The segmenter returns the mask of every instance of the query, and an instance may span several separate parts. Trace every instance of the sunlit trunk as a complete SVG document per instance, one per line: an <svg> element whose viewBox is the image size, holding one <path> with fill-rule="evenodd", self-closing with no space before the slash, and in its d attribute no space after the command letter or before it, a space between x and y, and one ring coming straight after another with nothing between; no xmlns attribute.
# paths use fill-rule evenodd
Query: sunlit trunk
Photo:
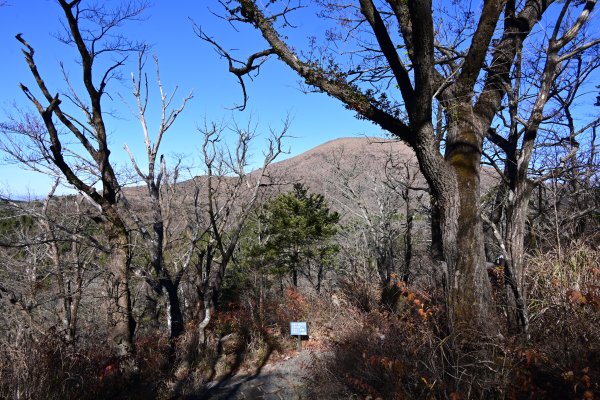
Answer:
<svg viewBox="0 0 600 400"><path fill-rule="evenodd" d="M458 201L447 206L442 212L442 220L444 216L448 220L442 223L445 258L448 266L448 300L451 323L458 329L471 327L484 328L483 334L493 324L494 318L490 312L491 293L486 266L483 229L480 206L481 190L480 184L481 170L481 154L483 134L469 104L453 104L448 119L448 129L445 158L455 175L456 189L454 196ZM453 248L448 252L448 246Z"/></svg>
<svg viewBox="0 0 600 400"><path fill-rule="evenodd" d="M116 352L120 356L130 356L133 352L133 336L135 324L132 313L129 283L129 265L128 242L127 234L124 228L120 229L112 224L106 226L106 231L108 238L111 251L109 263L109 286L111 301L109 312L110 321L109 332L109 340Z"/></svg>
<svg viewBox="0 0 600 400"><path fill-rule="evenodd" d="M441 158L435 148L433 140L426 139L413 143L421 169L431 188L433 199L439 213L439 230L441 234L443 258L446 264L446 292L449 329L458 332L464 329L476 329L484 333L490 330L493 319L490 313L490 286L486 273L483 230L480 214L480 162L482 137L478 134L475 120L468 105L456 105L453 116L449 118L449 124L445 159ZM419 129L427 132L420 132L416 137L433 138L433 126L426 122ZM434 242L433 249L439 248L439 244Z"/></svg>

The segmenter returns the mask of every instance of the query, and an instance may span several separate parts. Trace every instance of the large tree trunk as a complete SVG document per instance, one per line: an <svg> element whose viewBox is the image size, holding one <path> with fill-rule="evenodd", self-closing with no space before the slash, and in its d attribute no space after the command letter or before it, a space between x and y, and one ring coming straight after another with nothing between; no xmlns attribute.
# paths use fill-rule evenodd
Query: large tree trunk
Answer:
<svg viewBox="0 0 600 400"><path fill-rule="evenodd" d="M430 197L430 220L431 238L432 242L430 248L430 254L433 260L437 262L443 261L443 245L441 227L441 220L439 207L437 201L432 194Z"/></svg>
<svg viewBox="0 0 600 400"><path fill-rule="evenodd" d="M443 230L444 242L451 242L444 246L447 255L449 246L453 246L454 258L446 257L448 269L448 299L451 322L456 328L472 326L474 322L483 327L490 322L489 304L490 298L489 284L485 264L484 236L480 217L479 164L476 165L467 152L459 151L459 155L455 152L449 160L457 175L459 204L456 210L450 207L443 212L450 220L445 225L454 225L453 219L457 218L457 233L450 229Z"/></svg>
<svg viewBox="0 0 600 400"><path fill-rule="evenodd" d="M449 128L445 159L439 156L433 141L433 127L430 122L426 122L419 128L427 132L419 132L413 136L424 139L413 143L421 169L431 188L433 197L439 211L439 225L442 236L443 258L447 266L446 288L449 328L457 333L466 328L477 329L485 333L490 331L493 321L490 311L491 292L485 265L485 255L482 224L480 213L480 161L482 136L477 134L476 122L469 105L456 105L455 121L449 118Z"/></svg>
<svg viewBox="0 0 600 400"><path fill-rule="evenodd" d="M109 264L109 286L111 301L109 312L109 316L111 325L109 328L109 341L112 345L119 356L129 356L134 352L133 341L133 335L135 328L135 322L133 318L132 312L129 282L129 269L128 238L127 233L124 226L116 226L112 223L106 223L105 228L111 250Z"/></svg>
<svg viewBox="0 0 600 400"><path fill-rule="evenodd" d="M449 239L451 243L444 246L445 254L448 246L453 246L454 256L445 256L448 267L448 302L451 324L458 329L476 326L487 334L495 319L490 312L491 291L486 269L483 227L481 218L480 201L481 150L484 134L469 104L452 104L453 109L448 114L448 130L445 159L450 165L456 178L456 192L458 196L458 204L455 210L451 205L441 213L451 220L442 225L453 227L443 232L444 242ZM456 218L457 231L453 232L454 218Z"/></svg>

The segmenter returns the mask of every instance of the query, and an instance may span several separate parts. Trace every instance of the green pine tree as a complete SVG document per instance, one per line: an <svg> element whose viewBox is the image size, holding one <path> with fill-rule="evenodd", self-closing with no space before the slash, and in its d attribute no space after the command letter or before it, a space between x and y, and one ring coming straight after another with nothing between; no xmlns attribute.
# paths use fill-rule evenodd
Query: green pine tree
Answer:
<svg viewBox="0 0 600 400"><path fill-rule="evenodd" d="M266 204L262 209L254 229L258 238L251 247L248 253L249 257L256 262L257 266L267 269L267 273L278 276L290 275L293 284L297 287L299 275L304 275L319 290L327 268L333 264L334 255L338 252L338 246L331 240L336 233L339 220L339 213L331 211L328 204L323 195L312 193L302 184L295 184L291 192L280 195Z"/></svg>

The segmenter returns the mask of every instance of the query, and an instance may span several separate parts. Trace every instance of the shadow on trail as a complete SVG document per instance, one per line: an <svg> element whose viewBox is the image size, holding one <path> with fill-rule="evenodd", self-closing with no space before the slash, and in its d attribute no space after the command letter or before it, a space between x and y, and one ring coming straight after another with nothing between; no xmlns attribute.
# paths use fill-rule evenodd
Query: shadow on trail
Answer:
<svg viewBox="0 0 600 400"><path fill-rule="evenodd" d="M236 375L244 359L245 351L236 352L235 359L228 372L219 379L216 383L210 382L204 390L199 395L190 397L187 399L192 400L223 399L234 399L243 385L256 379L264 379L269 377L261 376L260 375L264 367L268 362L272 354L277 347L270 343L267 345L267 352L253 374L240 376ZM216 368L214 365L211 372L211 379L216 375ZM222 355L222 349L219 345L218 354Z"/></svg>

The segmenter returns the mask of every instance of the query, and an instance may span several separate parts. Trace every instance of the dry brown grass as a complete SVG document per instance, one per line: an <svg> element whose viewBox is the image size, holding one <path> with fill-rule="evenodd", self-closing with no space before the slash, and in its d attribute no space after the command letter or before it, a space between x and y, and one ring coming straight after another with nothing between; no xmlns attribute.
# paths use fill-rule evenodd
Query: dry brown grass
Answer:
<svg viewBox="0 0 600 400"><path fill-rule="evenodd" d="M49 337L39 344L28 343L18 348L4 348L0 360L0 397L29 399L122 398L161 398L199 394L208 381L227 377L239 372L251 374L269 362L294 352L295 342L289 335L289 320L305 320L309 322L310 340L303 345L318 354L313 368L311 381L307 382L308 398L339 399L348 398L417 399L591 399L600 397L600 277L599 252L581 243L568 248L530 258L527 277L531 323L529 341L521 335L485 337L477 332L464 332L459 336L447 335L441 323L444 319L442 296L426 288L408 287L400 282L396 283L400 295L394 309L381 305L381 291L368 282L346 281L331 292L319 295L291 289L271 293L261 300L243 295L216 315L209 329L209 339L205 347L194 347L198 351L185 376L173 377L173 366L166 357L166 342L159 337L149 336L138 339L138 373L122 375L119 360L111 358L107 349L96 347L75 348L64 345L58 338ZM179 343L182 347L193 331L193 321L189 330Z"/></svg>
<svg viewBox="0 0 600 400"><path fill-rule="evenodd" d="M168 370L167 356L168 352L166 341L157 336L147 336L138 338L137 343L138 350L134 361L138 369L131 369L132 362L118 359L113 356L109 348L90 342L80 346L65 343L58 335L49 334L35 341L25 340L18 346L3 346L0 357L0 398L9 399L140 399L153 398L166 378ZM103 343L100 339L96 343Z"/></svg>
<svg viewBox="0 0 600 400"><path fill-rule="evenodd" d="M363 301L355 301L363 290L362 286L344 289L344 310L333 317L337 322L328 353L314 371L313 396L321 398L444 399L590 399L600 396L600 283L600 252L584 245L576 244L569 248L531 258L528 265L529 303L531 320L529 341L523 335L486 337L477 332L462 332L460 336L445 334L439 322L444 320L442 302L428 291L404 287L395 311L372 305L378 295L371 296L368 309Z"/></svg>

